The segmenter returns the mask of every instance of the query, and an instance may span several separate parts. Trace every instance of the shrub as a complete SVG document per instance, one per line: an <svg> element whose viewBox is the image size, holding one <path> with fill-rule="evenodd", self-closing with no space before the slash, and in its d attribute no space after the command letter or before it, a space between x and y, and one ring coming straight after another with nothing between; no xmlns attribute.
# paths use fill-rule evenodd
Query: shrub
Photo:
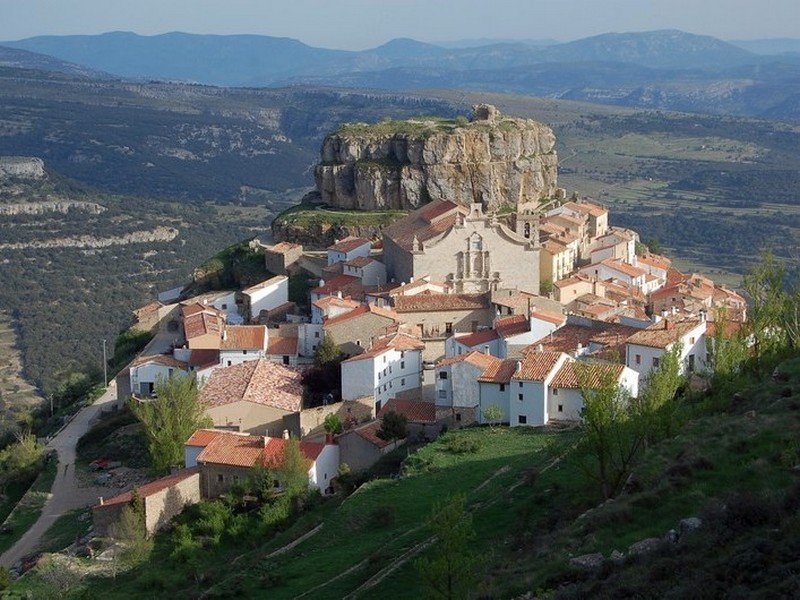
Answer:
<svg viewBox="0 0 800 600"><path fill-rule="evenodd" d="M445 447L447 451L456 454L477 453L481 446L480 442L477 440L462 436L450 436L446 441Z"/></svg>

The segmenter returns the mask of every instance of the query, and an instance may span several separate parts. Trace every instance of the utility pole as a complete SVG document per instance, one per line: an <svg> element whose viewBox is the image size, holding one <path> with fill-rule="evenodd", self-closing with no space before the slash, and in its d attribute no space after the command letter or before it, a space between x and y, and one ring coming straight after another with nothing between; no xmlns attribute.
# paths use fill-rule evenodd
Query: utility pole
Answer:
<svg viewBox="0 0 800 600"><path fill-rule="evenodd" d="M106 341L105 337L102 341L103 345L103 359L104 381L104 387L107 387L108 383L107 370L107 360Z"/></svg>

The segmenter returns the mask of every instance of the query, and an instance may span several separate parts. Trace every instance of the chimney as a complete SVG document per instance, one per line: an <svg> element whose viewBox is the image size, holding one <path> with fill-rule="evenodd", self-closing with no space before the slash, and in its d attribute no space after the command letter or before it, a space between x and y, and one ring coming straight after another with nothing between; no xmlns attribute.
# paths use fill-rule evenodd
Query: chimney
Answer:
<svg viewBox="0 0 800 600"><path fill-rule="evenodd" d="M282 433L282 437L285 441L286 440L290 439L290 434L288 429L284 429Z"/></svg>
<svg viewBox="0 0 800 600"><path fill-rule="evenodd" d="M665 326L665 330L670 331L673 329L673 325L672 321L668 319L664 319Z"/></svg>
<svg viewBox="0 0 800 600"><path fill-rule="evenodd" d="M98 499L98 504L101 506L105 505L104 504L104 498L105 497L101 496Z"/></svg>
<svg viewBox="0 0 800 600"><path fill-rule="evenodd" d="M537 345L536 350L538 352L543 352L544 350L543 343L542 345L541 343Z"/></svg>
<svg viewBox="0 0 800 600"><path fill-rule="evenodd" d="M338 290L337 293L337 297L338 299L342 299L342 294L341 290Z"/></svg>
<svg viewBox="0 0 800 600"><path fill-rule="evenodd" d="M326 433L325 438L325 445L333 445L336 443L335 439L334 434L330 433Z"/></svg>
<svg viewBox="0 0 800 600"><path fill-rule="evenodd" d="M518 372L520 371L522 366L522 362L521 361L517 361L516 367L516 371L514 372Z"/></svg>
<svg viewBox="0 0 800 600"><path fill-rule="evenodd" d="M262 435L263 443L263 447L266 448L269 442L269 438L268 435L264 435L263 437Z"/></svg>

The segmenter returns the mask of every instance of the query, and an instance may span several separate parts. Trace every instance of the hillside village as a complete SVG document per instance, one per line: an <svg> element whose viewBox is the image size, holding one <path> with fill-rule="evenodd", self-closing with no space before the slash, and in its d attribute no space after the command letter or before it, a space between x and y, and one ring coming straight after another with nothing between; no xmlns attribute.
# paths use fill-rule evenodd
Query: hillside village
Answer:
<svg viewBox="0 0 800 600"><path fill-rule="evenodd" d="M274 276L248 288L184 297L176 289L135 311L135 328L155 334L147 348L117 375L118 404L149 401L160 378L195 375L200 383L200 399L215 428L197 431L185 444L185 470L138 488L146 506L148 531L154 531L188 503L221 495L266 456L278 457L286 438L297 438L310 463L309 482L323 493L333 492L333 479L342 463L354 471L364 470L405 440L386 440L378 435L384 416L390 411L407 417L409 438L434 439L442 429L501 422L517 428L580 421L585 380L578 365L590 364L589 386L609 375L635 398L664 354L679 343L683 373L707 373L716 328L734 329L747 318L744 297L698 274L681 274L667 257L650 252L634 231L613 226L607 207L557 188L554 194L490 209L478 198L467 206L446 198L433 199L382 230L379 239L346 237L318 253L286 241L266 245L254 239L250 247L264 256L265 269ZM343 353L340 384L319 398L304 388L304 375L313 365L316 352L327 338ZM95 523L103 532L130 500L130 492L95 505ZM289 279L300 276L311 280L307 312L289 300ZM325 431L324 420L335 413L345 427L336 437ZM170 493L170 510L163 510Z"/></svg>

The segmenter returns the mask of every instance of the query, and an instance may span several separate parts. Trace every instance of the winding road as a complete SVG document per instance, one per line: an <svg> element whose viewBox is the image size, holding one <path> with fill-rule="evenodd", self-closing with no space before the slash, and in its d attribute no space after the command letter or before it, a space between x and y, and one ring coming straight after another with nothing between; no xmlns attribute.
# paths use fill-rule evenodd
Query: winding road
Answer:
<svg viewBox="0 0 800 600"><path fill-rule="evenodd" d="M109 409L116 400L116 384L112 381L102 396L91 405L80 410L75 416L47 445L47 449L56 451L58 455L58 470L48 499L39 518L23 536L10 549L0 556L0 565L10 568L27 555L35 551L44 534L60 516L72 510L94 504L101 495L108 495L108 487L81 487L75 471L76 445L81 436L88 431L94 419L105 409Z"/></svg>

